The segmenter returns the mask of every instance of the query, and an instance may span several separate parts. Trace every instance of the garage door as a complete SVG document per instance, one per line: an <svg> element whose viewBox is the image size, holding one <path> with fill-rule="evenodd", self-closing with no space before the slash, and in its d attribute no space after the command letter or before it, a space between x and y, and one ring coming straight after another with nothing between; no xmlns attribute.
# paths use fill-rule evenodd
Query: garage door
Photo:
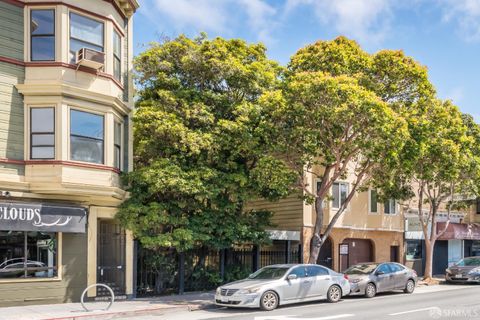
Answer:
<svg viewBox="0 0 480 320"><path fill-rule="evenodd" d="M348 256L348 266L363 262L369 262L373 261L373 254L372 241L364 239L360 239L348 238L342 242L349 245Z"/></svg>

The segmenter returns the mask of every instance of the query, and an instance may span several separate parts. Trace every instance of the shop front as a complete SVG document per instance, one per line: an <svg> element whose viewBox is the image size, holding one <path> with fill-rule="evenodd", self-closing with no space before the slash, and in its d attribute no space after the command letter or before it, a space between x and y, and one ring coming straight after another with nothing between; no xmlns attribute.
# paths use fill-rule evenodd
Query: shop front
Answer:
<svg viewBox="0 0 480 320"><path fill-rule="evenodd" d="M85 287L95 283L105 283L114 289L116 296L126 298L133 294L133 240L130 232L121 227L114 217L117 209L113 207L85 206L61 203L4 201L0 203L0 306L72 302L78 302ZM88 298L94 299L106 293L101 290L92 289L87 293Z"/></svg>

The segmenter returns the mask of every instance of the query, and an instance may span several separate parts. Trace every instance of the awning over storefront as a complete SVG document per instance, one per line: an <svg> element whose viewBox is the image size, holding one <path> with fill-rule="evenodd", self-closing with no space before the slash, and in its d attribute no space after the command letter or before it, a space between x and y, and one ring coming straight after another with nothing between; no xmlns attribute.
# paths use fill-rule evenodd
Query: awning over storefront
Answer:
<svg viewBox="0 0 480 320"><path fill-rule="evenodd" d="M36 203L6 202L0 202L0 230L11 231L33 231L56 232L84 233L85 231L87 216L85 208L73 206Z"/></svg>
<svg viewBox="0 0 480 320"><path fill-rule="evenodd" d="M441 240L464 239L462 240L480 240L480 224L473 223L471 224L449 223L447 230L438 238ZM446 222L437 222L437 234L444 230Z"/></svg>

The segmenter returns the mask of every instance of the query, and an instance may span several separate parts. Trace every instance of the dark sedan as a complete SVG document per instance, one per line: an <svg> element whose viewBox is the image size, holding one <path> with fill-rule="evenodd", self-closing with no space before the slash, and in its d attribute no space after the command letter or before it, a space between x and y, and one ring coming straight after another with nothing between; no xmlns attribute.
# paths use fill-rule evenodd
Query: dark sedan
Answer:
<svg viewBox="0 0 480 320"><path fill-rule="evenodd" d="M446 269L446 273L445 278L448 283L480 283L480 257L467 257L462 259L450 267Z"/></svg>
<svg viewBox="0 0 480 320"><path fill-rule="evenodd" d="M354 265L347 269L345 273L348 277L351 288L351 295L364 295L369 298L375 297L376 293L397 290L402 290L406 293L411 293L414 291L417 280L417 275L415 271L401 264L393 262L388 262L384 263L362 263Z"/></svg>

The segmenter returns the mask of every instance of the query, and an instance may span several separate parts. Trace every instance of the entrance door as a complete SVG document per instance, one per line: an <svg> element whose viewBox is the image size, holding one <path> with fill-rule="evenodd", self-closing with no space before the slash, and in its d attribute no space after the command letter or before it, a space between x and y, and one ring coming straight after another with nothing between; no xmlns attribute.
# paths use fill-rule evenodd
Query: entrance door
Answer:
<svg viewBox="0 0 480 320"><path fill-rule="evenodd" d="M112 288L116 296L119 295L125 295L125 231L118 223L113 220L98 220L98 240L97 244L98 248L97 265L97 282L106 284ZM104 288L97 288L97 296L103 296L109 294Z"/></svg>
<svg viewBox="0 0 480 320"><path fill-rule="evenodd" d="M317 260L317 264L322 265L331 269L332 269L333 258L332 251L332 246L331 239L329 238L328 237L322 246Z"/></svg>
<svg viewBox="0 0 480 320"><path fill-rule="evenodd" d="M393 262L399 262L399 246L391 246L390 249L390 261Z"/></svg>
<svg viewBox="0 0 480 320"><path fill-rule="evenodd" d="M462 240L455 239L453 240L448 240L448 266L450 266L458 261L463 258L463 245Z"/></svg>

